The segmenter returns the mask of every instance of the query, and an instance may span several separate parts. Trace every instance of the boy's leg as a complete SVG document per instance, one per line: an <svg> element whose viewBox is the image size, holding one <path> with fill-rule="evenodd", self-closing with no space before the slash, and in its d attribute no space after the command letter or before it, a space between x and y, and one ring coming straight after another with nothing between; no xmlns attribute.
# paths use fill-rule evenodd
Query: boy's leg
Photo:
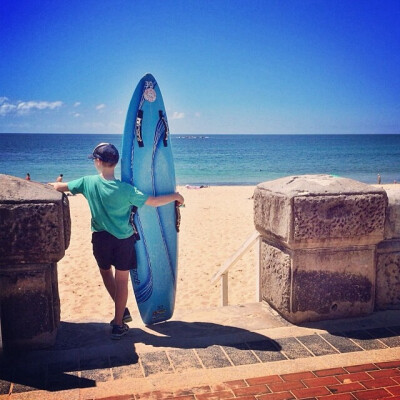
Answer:
<svg viewBox="0 0 400 400"><path fill-rule="evenodd" d="M110 268L106 270L101 268L99 268L103 281L104 284L108 292L113 300L115 301L115 298L116 286L115 280L111 266Z"/></svg>
<svg viewBox="0 0 400 400"><path fill-rule="evenodd" d="M105 231L100 232L93 232L92 236L93 254L97 262L99 269L101 275L103 280L104 285L113 300L115 299L115 281L112 269L111 267L112 263L113 246L116 239L112 235Z"/></svg>
<svg viewBox="0 0 400 400"><path fill-rule="evenodd" d="M115 305L115 312L114 323L119 325L123 325L123 321L122 321L128 297L128 288L129 270L125 271L117 270L116 268L115 273L115 295L114 299Z"/></svg>

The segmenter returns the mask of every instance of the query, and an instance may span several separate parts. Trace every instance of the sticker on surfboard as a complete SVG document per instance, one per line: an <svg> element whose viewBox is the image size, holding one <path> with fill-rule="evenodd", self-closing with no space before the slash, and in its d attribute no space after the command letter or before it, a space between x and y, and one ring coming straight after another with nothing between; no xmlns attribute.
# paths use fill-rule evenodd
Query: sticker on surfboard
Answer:
<svg viewBox="0 0 400 400"><path fill-rule="evenodd" d="M156 100L157 96L155 91L153 87L153 82L149 81L146 81L145 84L145 88L143 96L144 96L144 99L150 102L154 102Z"/></svg>

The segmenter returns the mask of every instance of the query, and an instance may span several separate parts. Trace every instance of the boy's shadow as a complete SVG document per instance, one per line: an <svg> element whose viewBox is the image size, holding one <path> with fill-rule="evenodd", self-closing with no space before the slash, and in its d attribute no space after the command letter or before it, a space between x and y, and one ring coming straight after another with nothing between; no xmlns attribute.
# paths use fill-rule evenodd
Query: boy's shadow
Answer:
<svg viewBox="0 0 400 400"><path fill-rule="evenodd" d="M246 342L254 350L281 351L278 343L264 336L241 328L205 322L168 321L160 324L139 328L131 328L126 336L117 341L110 339L110 325L102 323L83 323L61 322L55 344L52 348L39 350L26 350L22 352L17 352L5 349L0 359L0 394L7 394L13 382L13 393L35 390L56 391L97 386L95 381L106 381L126 377L144 377L139 364L139 357L135 346L148 345L156 347L179 349L198 349L218 345L235 348L242 351Z"/></svg>

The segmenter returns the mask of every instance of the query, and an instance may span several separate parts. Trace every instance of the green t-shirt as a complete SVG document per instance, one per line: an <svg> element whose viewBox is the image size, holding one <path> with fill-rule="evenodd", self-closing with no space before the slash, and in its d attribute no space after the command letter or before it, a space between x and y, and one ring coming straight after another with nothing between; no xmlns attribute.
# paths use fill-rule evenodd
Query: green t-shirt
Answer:
<svg viewBox="0 0 400 400"><path fill-rule="evenodd" d="M91 222L91 228L93 232L106 231L120 239L129 238L133 233L133 229L130 223L130 212L133 205L139 208L144 205L148 197L133 186L119 180L106 180L99 175L90 175L68 182L68 188L72 194L82 193L88 201L92 217Z"/></svg>

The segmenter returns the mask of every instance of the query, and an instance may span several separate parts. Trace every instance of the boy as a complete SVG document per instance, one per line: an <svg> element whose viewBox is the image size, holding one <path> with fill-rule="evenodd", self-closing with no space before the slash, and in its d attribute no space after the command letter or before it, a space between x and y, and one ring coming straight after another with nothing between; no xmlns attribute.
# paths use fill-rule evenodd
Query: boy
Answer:
<svg viewBox="0 0 400 400"><path fill-rule="evenodd" d="M91 222L92 234L93 253L96 259L105 287L115 303L115 318L111 321L112 329L111 339L119 339L128 332L129 328L125 322L130 322L132 319L127 308L129 270L136 267L136 256L134 248L135 241L130 220L131 207L135 206L139 208L145 204L150 206L157 207L176 201L181 204L185 203L183 198L178 192L160 196L148 196L139 191L136 187L116 179L114 175L115 167L119 159L119 154L115 146L109 143L100 143L89 157L93 160L99 175L86 176L69 182L56 182L50 184L60 192L69 191L73 194L82 193L88 201L92 218ZM111 265L115 266L115 277L112 272Z"/></svg>

